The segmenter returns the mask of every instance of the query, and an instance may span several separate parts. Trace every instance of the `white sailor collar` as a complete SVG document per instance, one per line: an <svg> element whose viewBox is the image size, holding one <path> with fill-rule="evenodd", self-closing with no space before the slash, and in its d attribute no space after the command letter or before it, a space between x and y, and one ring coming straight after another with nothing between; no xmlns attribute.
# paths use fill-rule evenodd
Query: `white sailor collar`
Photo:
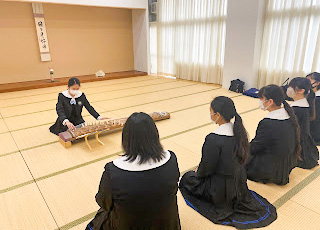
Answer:
<svg viewBox="0 0 320 230"><path fill-rule="evenodd" d="M268 118L274 120L286 120L290 118L289 114L287 112L284 108L280 108L280 109L275 110L268 113L268 115L264 118Z"/></svg>
<svg viewBox="0 0 320 230"><path fill-rule="evenodd" d="M316 97L320 97L320 90L319 90L315 92Z"/></svg>
<svg viewBox="0 0 320 230"><path fill-rule="evenodd" d="M301 107L306 108L310 107L310 106L306 98L304 98L293 102L291 105L291 107Z"/></svg>
<svg viewBox="0 0 320 230"><path fill-rule="evenodd" d="M71 99L74 98L78 98L84 93L80 92L76 95L73 97L70 95L69 90L66 90L61 93L66 97Z"/></svg>
<svg viewBox="0 0 320 230"><path fill-rule="evenodd" d="M233 124L234 123L230 122L219 126L219 127L212 132L214 134L220 135L223 136L234 136L233 128Z"/></svg>
<svg viewBox="0 0 320 230"><path fill-rule="evenodd" d="M122 157L113 161L113 164L117 167L124 170L131 171L144 171L160 167L161 166L168 162L171 157L171 156L170 152L166 150L165 152L164 150L164 158L158 162L154 162L153 160L150 160L147 162L140 164L139 163L140 158L138 157L132 162L127 161L127 157L125 156Z"/></svg>

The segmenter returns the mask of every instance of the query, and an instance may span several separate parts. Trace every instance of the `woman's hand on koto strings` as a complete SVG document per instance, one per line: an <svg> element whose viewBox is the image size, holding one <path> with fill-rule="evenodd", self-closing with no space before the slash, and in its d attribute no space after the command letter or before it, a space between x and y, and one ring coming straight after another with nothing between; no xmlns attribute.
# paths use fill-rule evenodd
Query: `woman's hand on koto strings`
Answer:
<svg viewBox="0 0 320 230"><path fill-rule="evenodd" d="M69 121L67 121L66 124L69 130L74 131L76 129L74 125Z"/></svg>

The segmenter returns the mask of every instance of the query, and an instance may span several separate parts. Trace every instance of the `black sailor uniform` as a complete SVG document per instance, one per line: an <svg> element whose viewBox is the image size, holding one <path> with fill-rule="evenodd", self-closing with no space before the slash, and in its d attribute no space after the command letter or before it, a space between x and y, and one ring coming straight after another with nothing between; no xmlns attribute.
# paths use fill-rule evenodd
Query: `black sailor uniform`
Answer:
<svg viewBox="0 0 320 230"><path fill-rule="evenodd" d="M304 97L304 99L299 100L292 103L291 105L297 117L300 127L300 131L301 145L302 149L301 154L302 161L298 160L298 167L306 169L311 169L315 167L318 163L319 157L319 152L313 139L311 136L310 131L310 110L308 101Z"/></svg>
<svg viewBox="0 0 320 230"><path fill-rule="evenodd" d="M320 90L316 92L315 107L316 112L316 116L315 120L310 122L310 132L313 139L318 147L320 144Z"/></svg>
<svg viewBox="0 0 320 230"><path fill-rule="evenodd" d="M72 104L72 98L68 92L69 91L65 91L61 93L60 92L58 97L58 101L56 105L56 109L58 116L58 117L55 123L49 128L50 132L51 132L57 135L62 132L66 131L69 128L63 124L64 120L68 119L72 124L76 126L81 124L85 122L82 116L82 110L84 106L88 111L94 118L98 119L100 116L92 106L91 106L84 93L81 93L74 98L74 102Z"/></svg>
<svg viewBox="0 0 320 230"><path fill-rule="evenodd" d="M161 161L156 163L148 162L139 165L136 160L133 162L126 161L126 156L106 164L104 172L102 176L98 192L96 196L96 200L100 208L94 219L88 225L86 230L131 230L179 230L181 229L178 211L177 200L178 183L180 174L176 157L174 153L170 151L165 151L165 157Z"/></svg>
<svg viewBox="0 0 320 230"><path fill-rule="evenodd" d="M244 166L240 164L238 157L234 156L234 150L233 123L228 123L221 126L212 133L207 136L203 145L202 152L202 158L197 171L198 172L190 171L183 175L179 187L182 194L187 204L192 208L214 223L228 226L232 226L241 229L247 229L267 226L277 218L276 208L265 199L255 192L248 189L246 172Z"/></svg>
<svg viewBox="0 0 320 230"><path fill-rule="evenodd" d="M284 185L289 183L289 175L292 169L297 166L297 156L295 153L295 149L297 142L295 128L289 119L290 117L284 108L282 108L271 112L262 120L260 122L257 129L255 138L251 141L250 148L250 155L246 165L248 179L253 181L265 183L274 183L280 185Z"/></svg>

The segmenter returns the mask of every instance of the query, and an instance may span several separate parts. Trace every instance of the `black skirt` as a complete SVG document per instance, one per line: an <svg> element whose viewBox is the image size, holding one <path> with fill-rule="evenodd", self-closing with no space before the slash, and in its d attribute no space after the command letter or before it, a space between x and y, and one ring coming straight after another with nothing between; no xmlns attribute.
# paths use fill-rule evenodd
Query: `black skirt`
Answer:
<svg viewBox="0 0 320 230"><path fill-rule="evenodd" d="M313 139L318 147L320 144L320 96L317 96L315 100L316 118L316 119L310 122L310 132Z"/></svg>
<svg viewBox="0 0 320 230"><path fill-rule="evenodd" d="M298 161L298 167L305 169L311 169L318 165L319 155L319 153L315 143L313 139L310 134L304 133L302 133L301 136L301 145L302 149L301 154L302 161Z"/></svg>
<svg viewBox="0 0 320 230"><path fill-rule="evenodd" d="M59 135L59 133L64 132L68 130L68 127L63 125L59 118L57 118L56 122L49 128L50 132L56 135ZM77 116L79 117L75 116L77 117L72 117L68 119L74 126L80 125L80 124L84 123L84 119L80 116L81 117Z"/></svg>
<svg viewBox="0 0 320 230"><path fill-rule="evenodd" d="M229 202L220 202L215 199L216 193L220 190L219 186L224 186L229 183L228 179L224 179L219 176L213 176L210 178L202 179L198 179L195 172L191 171L183 176L180 182L179 188L187 204L196 211L214 223L217 224L236 227L238 229L247 229L264 227L272 223L277 217L276 208L265 199L253 191L247 189L242 193L241 197L235 197ZM222 181L222 184L218 183Z"/></svg>

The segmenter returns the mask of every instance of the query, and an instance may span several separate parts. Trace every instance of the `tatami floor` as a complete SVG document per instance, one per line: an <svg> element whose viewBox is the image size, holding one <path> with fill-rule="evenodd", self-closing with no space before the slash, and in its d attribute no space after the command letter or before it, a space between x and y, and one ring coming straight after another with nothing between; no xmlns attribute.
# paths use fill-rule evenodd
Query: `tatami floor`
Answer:
<svg viewBox="0 0 320 230"><path fill-rule="evenodd" d="M76 142L70 149L64 149L53 134L49 133L48 128L56 120L55 106L58 92L65 90L64 86L0 94L0 229L13 230L28 230L83 229L98 209L95 198L102 172L106 163L115 159L121 152L121 132L116 132L100 137L106 145L102 146L90 139L93 150L89 150L83 141ZM194 167L199 163L201 156L201 149L205 136L217 127L209 121L209 103L215 96L222 95L232 97L252 139L259 121L267 114L257 108L258 100L252 98L229 92L219 86L179 80L147 76L133 78L87 83L83 84L82 88L91 103L102 116L113 118L127 116L136 111L152 112L157 111L167 111L171 113L171 119L157 122L163 145L177 154L181 174ZM294 169L290 177L290 182L287 186L265 185L248 181L249 188L264 196L278 208L278 219L265 229L294 229L301 230L320 229L320 170L318 167L312 170ZM178 197L181 223L184 230L227 229L231 227L216 226L187 206L179 192ZM95 120L85 111L85 119L89 122Z"/></svg>

